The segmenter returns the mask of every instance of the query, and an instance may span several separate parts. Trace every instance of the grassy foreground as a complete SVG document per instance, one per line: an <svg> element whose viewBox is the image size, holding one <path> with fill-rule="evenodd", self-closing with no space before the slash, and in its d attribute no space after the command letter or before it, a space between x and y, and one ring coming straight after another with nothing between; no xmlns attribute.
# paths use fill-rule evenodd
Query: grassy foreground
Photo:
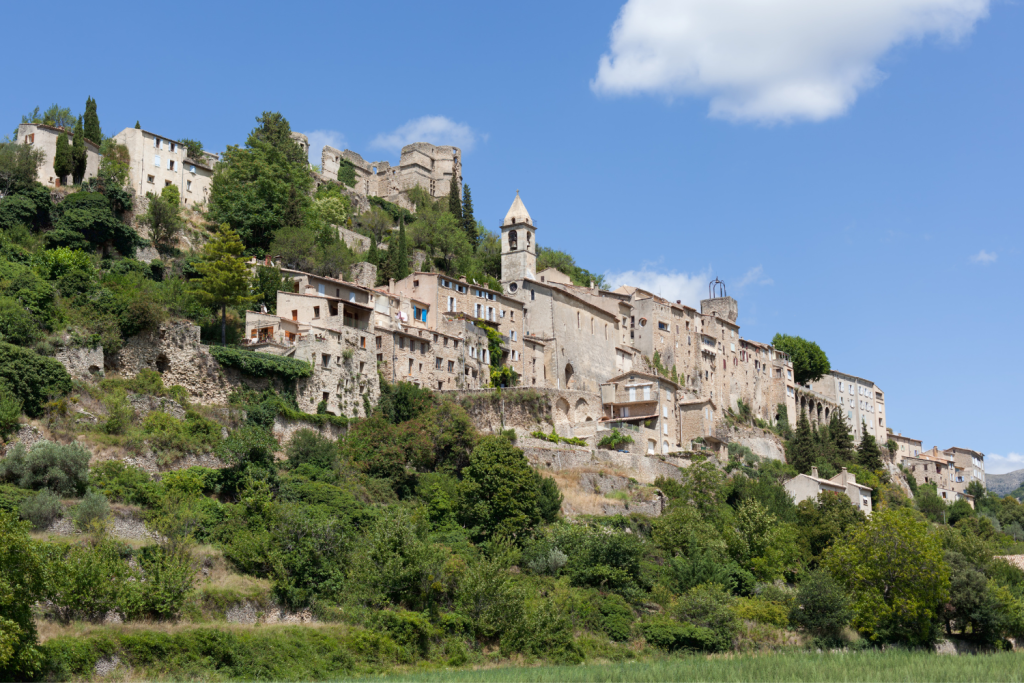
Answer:
<svg viewBox="0 0 1024 683"><path fill-rule="evenodd" d="M538 682L653 682L657 681L790 682L943 682L1024 681L1024 661L1015 653L951 656L920 652L892 651L866 651L850 653L823 654L801 653L719 657L690 656L653 661L598 665L526 667L507 667L482 670L442 671L361 679L379 681L449 682L472 681L503 683Z"/></svg>

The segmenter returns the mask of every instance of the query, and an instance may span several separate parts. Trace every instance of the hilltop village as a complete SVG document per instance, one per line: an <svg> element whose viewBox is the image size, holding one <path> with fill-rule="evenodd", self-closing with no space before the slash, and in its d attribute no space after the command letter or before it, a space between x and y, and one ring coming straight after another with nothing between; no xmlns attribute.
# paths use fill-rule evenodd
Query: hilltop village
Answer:
<svg viewBox="0 0 1024 683"><path fill-rule="evenodd" d="M888 422L884 389L862 376L834 370L810 383L798 384L789 355L769 344L741 336L738 304L720 280L711 283L699 310L627 284L612 290L577 283L554 267L538 269L538 227L517 191L500 227L500 286L423 270L379 284L378 266L368 262L353 263L348 273L316 274L282 266L279 258L251 259L250 268L277 266L288 286L277 292L275 312L246 311L244 346L254 351L307 361L313 368L312 376L299 382L296 399L301 410L356 418L365 414L363 396L374 406L380 395L379 378L454 393L492 390L492 367L511 369L497 387L542 391L550 401L554 431L594 447L614 431L631 436L618 450L664 459L698 450L724 458L735 435L730 417L742 411L767 428L784 421L793 429L804 412L814 429L827 424L835 412L845 420L856 444L866 435L891 448L891 463L922 484L935 484L944 501L974 500L965 490L972 481L985 482L983 453L959 447L924 450L922 442L893 431ZM320 167L311 171L316 189L348 175L345 191L356 212L370 210L372 197L414 212L413 187L440 201L463 186L461 149L419 142L403 147L398 164L365 160L356 152L324 146ZM138 195L176 185L182 206L208 202L213 173L221 155L205 152L191 154L181 142L138 128L127 128L111 138L128 150L128 184ZM60 188L52 166L61 129L43 124L22 123L17 138L45 154L36 179L45 186ZM178 353L174 362L151 364L175 383L190 385L199 367ZM793 485L794 495L813 495L830 484L809 474ZM335 227L341 240L364 251L371 238L344 225ZM99 167L99 146L86 139L87 161L83 181L95 177ZM306 155L310 146L304 134L289 134Z"/></svg>
<svg viewBox="0 0 1024 683"><path fill-rule="evenodd" d="M872 649L876 644L968 650L1012 648L1024 631L1024 503L986 489L985 454L963 447L931 448L895 429L894 406L870 368L833 368L816 342L782 333L760 342L743 336L739 302L717 277L699 302L674 301L629 283L611 283L545 243L548 225L529 210L530 191L508 190L508 209L494 231L476 220L461 149L421 142L404 146L395 164L327 146L312 164L309 143L279 112L263 112L243 144L210 153L200 142L137 125L103 136L93 98L80 118L58 105L27 115L0 148L0 680L163 678L320 680L424 668L685 659L693 654Z"/></svg>

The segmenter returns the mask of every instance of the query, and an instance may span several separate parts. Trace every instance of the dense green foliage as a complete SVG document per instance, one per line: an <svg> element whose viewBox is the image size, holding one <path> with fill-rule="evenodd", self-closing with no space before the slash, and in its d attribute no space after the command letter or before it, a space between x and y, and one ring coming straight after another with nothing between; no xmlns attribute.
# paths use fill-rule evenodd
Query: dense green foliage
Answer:
<svg viewBox="0 0 1024 683"><path fill-rule="evenodd" d="M13 483L22 488L36 490L46 488L64 496L80 495L84 493L88 477L88 465L90 454L82 445L77 443L66 445L45 441L38 441L29 448L20 443L16 444L0 463L0 480Z"/></svg>
<svg viewBox="0 0 1024 683"><path fill-rule="evenodd" d="M831 369L829 361L825 353L816 343L804 339L800 337L778 333L773 337L772 345L777 349L789 355L794 367L794 379L799 384L806 384L818 379L829 373Z"/></svg>
<svg viewBox="0 0 1024 683"><path fill-rule="evenodd" d="M312 369L309 363L291 358L279 357L231 347L210 347L211 354L223 365L233 367L253 377L267 377L274 376L279 377L289 382L293 382L297 379L312 376Z"/></svg>
<svg viewBox="0 0 1024 683"><path fill-rule="evenodd" d="M86 101L85 110L83 117L84 121L84 137L98 145L104 142L104 140L98 115L96 100L89 96Z"/></svg>
<svg viewBox="0 0 1024 683"><path fill-rule="evenodd" d="M64 367L54 359L41 356L29 350L0 341L0 378L21 402L26 415L33 417L40 415L46 402L52 397L62 396L71 390L71 379Z"/></svg>
<svg viewBox="0 0 1024 683"><path fill-rule="evenodd" d="M258 126L251 131L244 147L229 146L216 168L211 188L209 215L214 222L227 224L240 235L247 252L262 256L266 253L278 229L286 226L301 227L303 212L309 205L308 192L312 185L306 158L298 144L290 138L290 124L278 113L264 112L257 120Z"/></svg>

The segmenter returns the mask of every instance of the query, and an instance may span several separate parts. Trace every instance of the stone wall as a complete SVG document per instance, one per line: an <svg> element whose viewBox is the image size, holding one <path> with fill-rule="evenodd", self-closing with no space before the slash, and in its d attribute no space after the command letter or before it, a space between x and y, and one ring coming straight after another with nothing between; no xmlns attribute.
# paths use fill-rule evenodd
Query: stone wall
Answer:
<svg viewBox="0 0 1024 683"><path fill-rule="evenodd" d="M689 459L669 456L647 456L596 449L549 444L545 446L533 445L525 441L520 444L530 464L540 471L558 471L591 468L611 468L627 472L640 483L652 484L659 476L680 480L679 468L689 465Z"/></svg>
<svg viewBox="0 0 1024 683"><path fill-rule="evenodd" d="M500 394L493 389L452 392L468 409L477 429L484 432L496 432L503 428L527 434L538 429L549 432L553 427L560 436L568 437L593 438L601 415L600 395L591 392L528 387L503 389ZM533 396L540 399L526 399Z"/></svg>
<svg viewBox="0 0 1024 683"><path fill-rule="evenodd" d="M716 437L729 443L737 443L748 448L760 457L785 462L785 453L782 440L773 432L755 427L746 428L742 427L734 427L716 431Z"/></svg>
<svg viewBox="0 0 1024 683"><path fill-rule="evenodd" d="M57 351L55 355L57 360L64 366L72 378L86 380L91 378L95 375L101 375L104 369L104 353L102 347L98 346L94 348L74 347L66 346Z"/></svg>
<svg viewBox="0 0 1024 683"><path fill-rule="evenodd" d="M119 372L125 379L132 379L144 368L160 372L165 386L179 385L185 387L194 401L206 404L226 404L230 393L237 387L245 385L258 390L267 389L273 383L269 379L249 377L232 368L222 367L211 355L207 346L200 343L200 328L189 322L163 322L158 329L145 332L129 339L121 350L107 359L107 368Z"/></svg>
<svg viewBox="0 0 1024 683"><path fill-rule="evenodd" d="M296 432L306 429L316 432L322 436L336 441L347 432L347 428L330 423L319 425L300 420L295 420L278 415L275 419L272 428L272 434L282 446L287 444Z"/></svg>

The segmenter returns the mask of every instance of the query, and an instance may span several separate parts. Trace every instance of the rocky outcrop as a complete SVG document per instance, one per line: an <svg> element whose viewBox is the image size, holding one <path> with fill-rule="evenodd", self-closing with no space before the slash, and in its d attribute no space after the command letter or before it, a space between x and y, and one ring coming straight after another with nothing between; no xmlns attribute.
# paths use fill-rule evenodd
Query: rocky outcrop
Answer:
<svg viewBox="0 0 1024 683"><path fill-rule="evenodd" d="M102 376L105 365L105 359L102 347L98 346L91 348L66 345L55 353L55 357L65 368L73 379L87 380L95 376Z"/></svg>

